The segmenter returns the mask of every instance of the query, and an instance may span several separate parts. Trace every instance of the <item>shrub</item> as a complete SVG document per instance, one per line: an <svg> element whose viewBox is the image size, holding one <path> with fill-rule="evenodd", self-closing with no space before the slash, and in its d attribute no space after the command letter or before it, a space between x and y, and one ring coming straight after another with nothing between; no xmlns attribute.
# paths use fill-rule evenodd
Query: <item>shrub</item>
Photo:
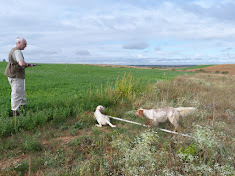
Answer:
<svg viewBox="0 0 235 176"><path fill-rule="evenodd" d="M210 149L213 153L214 149L221 147L221 142L219 138L217 137L215 132L208 127L203 127L199 125L194 126L196 127L193 134L193 138L197 144L198 148L203 149L205 149L205 147L209 149Z"/></svg>
<svg viewBox="0 0 235 176"><path fill-rule="evenodd" d="M29 168L29 164L27 160L23 160L25 161L21 162L14 167L14 170L18 172L20 176L21 175L24 175L26 172L27 174L27 172Z"/></svg>
<svg viewBox="0 0 235 176"><path fill-rule="evenodd" d="M87 125L87 124L80 120L76 122L74 126L74 128L80 130L88 126Z"/></svg>
<svg viewBox="0 0 235 176"><path fill-rule="evenodd" d="M185 161L189 161L192 162L197 153L197 149L196 144L192 144L187 147L186 148L182 147L181 147L179 151L177 152L179 157L183 160Z"/></svg>
<svg viewBox="0 0 235 176"><path fill-rule="evenodd" d="M227 71L223 71L222 74L229 74L229 72Z"/></svg>
<svg viewBox="0 0 235 176"><path fill-rule="evenodd" d="M196 70L196 72L206 73L207 71L203 69L198 69L200 70Z"/></svg>
<svg viewBox="0 0 235 176"><path fill-rule="evenodd" d="M42 151L43 147L43 146L38 140L37 136L35 135L32 137L27 137L27 138L24 143L24 145L25 149L32 152L41 151Z"/></svg>
<svg viewBox="0 0 235 176"><path fill-rule="evenodd" d="M57 168L63 165L64 163L65 165L66 160L64 156L64 151L62 150L58 150L60 149L56 150L54 153L50 153L46 152L45 155L44 162L44 166L51 167L55 167Z"/></svg>
<svg viewBox="0 0 235 176"><path fill-rule="evenodd" d="M158 135L152 132L148 131L140 134L140 136L135 139L133 143L129 143L125 141L123 141L119 139L112 142L112 146L119 149L120 158L117 162L119 163L115 163L122 166L122 172L127 174L130 175L144 175L147 171L150 175L155 172L157 161L156 155L156 151L153 146L157 143L158 139Z"/></svg>

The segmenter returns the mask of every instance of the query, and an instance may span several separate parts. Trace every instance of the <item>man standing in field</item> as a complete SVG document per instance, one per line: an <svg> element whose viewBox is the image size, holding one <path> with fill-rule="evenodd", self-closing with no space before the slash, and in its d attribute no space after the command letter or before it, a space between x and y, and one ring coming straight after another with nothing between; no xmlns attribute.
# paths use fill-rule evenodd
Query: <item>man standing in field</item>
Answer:
<svg viewBox="0 0 235 176"><path fill-rule="evenodd" d="M9 83L10 83L12 92L11 93L11 108L13 112L13 116L18 116L19 114L19 107L21 106L24 108L27 103L25 95L25 68L27 67L31 67L34 65L30 64L29 64L24 61L23 52L22 54L21 50L24 50L27 45L27 43L25 39L19 36L16 40L16 47L12 48L10 52L9 53L9 61L5 71L5 75L8 77Z"/></svg>

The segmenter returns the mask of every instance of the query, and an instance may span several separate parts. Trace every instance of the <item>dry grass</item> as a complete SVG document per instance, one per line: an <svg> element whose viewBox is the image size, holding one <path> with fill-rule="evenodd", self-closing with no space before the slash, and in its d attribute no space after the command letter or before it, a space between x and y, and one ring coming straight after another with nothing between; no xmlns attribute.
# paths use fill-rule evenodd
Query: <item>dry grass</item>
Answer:
<svg viewBox="0 0 235 176"><path fill-rule="evenodd" d="M147 108L154 107L174 106L195 106L201 110L205 110L212 114L214 118L224 117L223 116L226 111L235 111L235 91L234 86L235 76L228 75L206 74L198 74L187 76L178 77L172 81L169 82L167 81L158 82L155 87L151 89L150 93L144 95L141 99L135 106L139 106L141 105ZM228 114L225 118L230 118Z"/></svg>
<svg viewBox="0 0 235 176"><path fill-rule="evenodd" d="M178 138L175 135L171 140L168 136L163 139L159 136L159 140L163 140L161 145L167 144L166 148L167 152L161 151L162 147L158 148L162 153L159 157L159 153L155 155L164 162L166 166L159 166L159 162L155 161L157 166L161 171L157 172L149 168L154 174L167 175L204 175L233 175L234 171L234 163L232 162L235 158L234 152L235 129L234 131L235 111L235 75L207 74L203 73L187 76L178 77L172 81L165 81L159 82L152 88L151 88L138 100L134 104L135 109L140 107L147 108L157 108L169 106L175 107L184 106L192 106L197 108L197 112L188 117L181 119L181 132L185 133L189 133L192 135L192 139L187 138L185 139ZM161 125L164 128L172 129L173 128L169 123ZM162 155L171 158L168 160L162 156Z"/></svg>
<svg viewBox="0 0 235 176"><path fill-rule="evenodd" d="M185 106L183 107L192 106L198 108L198 118L188 122L190 123L195 122L202 120L202 123L206 123L210 122L212 124L215 122L224 121L229 124L234 123L235 117L235 75L228 75L208 74L202 73L198 74L187 76L178 77L172 81L166 81L158 82L155 87L148 91L148 93L144 94L141 99L134 103L135 110L140 107L147 108L159 108L169 106L176 107Z"/></svg>

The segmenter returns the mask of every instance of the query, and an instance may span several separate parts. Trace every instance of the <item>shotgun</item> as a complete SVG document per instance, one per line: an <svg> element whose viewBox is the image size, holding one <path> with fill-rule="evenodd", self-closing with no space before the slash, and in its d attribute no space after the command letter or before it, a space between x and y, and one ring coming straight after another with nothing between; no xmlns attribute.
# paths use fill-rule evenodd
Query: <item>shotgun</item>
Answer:
<svg viewBox="0 0 235 176"><path fill-rule="evenodd" d="M42 65L34 64L30 64L33 66L40 66Z"/></svg>

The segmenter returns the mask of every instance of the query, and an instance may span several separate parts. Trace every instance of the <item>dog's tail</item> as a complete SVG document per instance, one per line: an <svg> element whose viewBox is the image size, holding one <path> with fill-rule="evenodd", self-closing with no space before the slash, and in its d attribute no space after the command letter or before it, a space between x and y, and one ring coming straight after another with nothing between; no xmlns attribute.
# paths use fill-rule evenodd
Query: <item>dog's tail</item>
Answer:
<svg viewBox="0 0 235 176"><path fill-rule="evenodd" d="M196 109L195 107L180 107L178 108L174 108L179 112L180 116L184 116L182 117L189 115L189 114L194 112Z"/></svg>

